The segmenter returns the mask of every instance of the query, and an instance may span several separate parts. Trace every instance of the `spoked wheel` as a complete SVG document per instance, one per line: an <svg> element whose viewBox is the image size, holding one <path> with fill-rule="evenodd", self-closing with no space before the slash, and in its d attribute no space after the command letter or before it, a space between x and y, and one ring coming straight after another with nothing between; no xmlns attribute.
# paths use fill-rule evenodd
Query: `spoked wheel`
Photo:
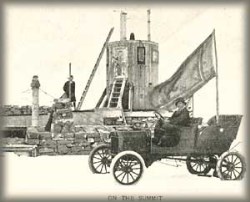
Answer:
<svg viewBox="0 0 250 202"><path fill-rule="evenodd" d="M110 166L112 159L110 148L110 145L103 144L96 147L92 150L89 156L89 166L92 172L95 173L101 174L105 174L110 172Z"/></svg>
<svg viewBox="0 0 250 202"><path fill-rule="evenodd" d="M221 155L220 160L219 160L216 167L216 170L220 179L223 180L239 180L243 178L246 171L246 165L245 160L243 156L237 152L227 152Z"/></svg>
<svg viewBox="0 0 250 202"><path fill-rule="evenodd" d="M187 159L186 163L188 171L192 174L204 174L204 175L208 173L211 169L212 168L211 164L214 159L212 157L204 156L188 156Z"/></svg>
<svg viewBox="0 0 250 202"><path fill-rule="evenodd" d="M115 157L112 162L111 169L114 177L117 182L124 185L129 185L133 184L138 181L141 177L143 172L143 160L141 156L135 152L131 151L125 151L123 152L122 152Z"/></svg>

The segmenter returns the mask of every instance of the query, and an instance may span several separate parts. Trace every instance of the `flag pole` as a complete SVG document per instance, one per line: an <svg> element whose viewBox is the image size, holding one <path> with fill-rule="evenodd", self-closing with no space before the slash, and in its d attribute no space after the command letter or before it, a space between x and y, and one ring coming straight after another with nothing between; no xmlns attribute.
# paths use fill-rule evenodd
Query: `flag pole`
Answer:
<svg viewBox="0 0 250 202"><path fill-rule="evenodd" d="M218 65L217 50L216 45L215 32L215 28L213 31L214 44L215 50L215 60L216 76L216 123L219 124L219 88L218 84L219 86L218 79L219 79L218 76L219 72L218 74Z"/></svg>

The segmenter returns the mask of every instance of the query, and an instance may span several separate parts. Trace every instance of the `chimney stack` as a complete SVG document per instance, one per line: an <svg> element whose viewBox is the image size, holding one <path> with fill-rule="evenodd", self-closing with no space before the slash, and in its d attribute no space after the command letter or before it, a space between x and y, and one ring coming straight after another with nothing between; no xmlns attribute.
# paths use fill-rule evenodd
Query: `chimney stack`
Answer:
<svg viewBox="0 0 250 202"><path fill-rule="evenodd" d="M120 19L120 39L121 41L126 40L126 17L127 13L126 13L122 11L121 10Z"/></svg>
<svg viewBox="0 0 250 202"><path fill-rule="evenodd" d="M149 8L147 11L147 19L148 17L147 23L148 27L147 25L148 29L148 36L147 34L148 41L151 41L151 37L150 28L150 22L151 24L150 18L150 14L151 12Z"/></svg>

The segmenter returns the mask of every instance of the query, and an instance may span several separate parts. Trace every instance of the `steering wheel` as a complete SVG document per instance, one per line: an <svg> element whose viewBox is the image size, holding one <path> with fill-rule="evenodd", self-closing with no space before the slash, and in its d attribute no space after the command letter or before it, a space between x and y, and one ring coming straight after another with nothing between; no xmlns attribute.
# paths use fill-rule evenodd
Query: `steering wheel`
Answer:
<svg viewBox="0 0 250 202"><path fill-rule="evenodd" d="M156 111L154 112L156 117L157 119L159 115L160 119L164 119L164 118L159 112Z"/></svg>

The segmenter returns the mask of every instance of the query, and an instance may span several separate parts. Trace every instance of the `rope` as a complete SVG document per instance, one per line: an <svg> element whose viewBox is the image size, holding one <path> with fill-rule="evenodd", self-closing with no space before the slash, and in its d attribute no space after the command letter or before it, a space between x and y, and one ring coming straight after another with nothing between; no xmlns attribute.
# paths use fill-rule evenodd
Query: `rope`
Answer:
<svg viewBox="0 0 250 202"><path fill-rule="evenodd" d="M54 99L56 98L45 91L40 88L39 89L39 90L48 96Z"/></svg>
<svg viewBox="0 0 250 202"><path fill-rule="evenodd" d="M23 91L20 93L29 93L27 92L31 91L30 87L29 89Z"/></svg>

